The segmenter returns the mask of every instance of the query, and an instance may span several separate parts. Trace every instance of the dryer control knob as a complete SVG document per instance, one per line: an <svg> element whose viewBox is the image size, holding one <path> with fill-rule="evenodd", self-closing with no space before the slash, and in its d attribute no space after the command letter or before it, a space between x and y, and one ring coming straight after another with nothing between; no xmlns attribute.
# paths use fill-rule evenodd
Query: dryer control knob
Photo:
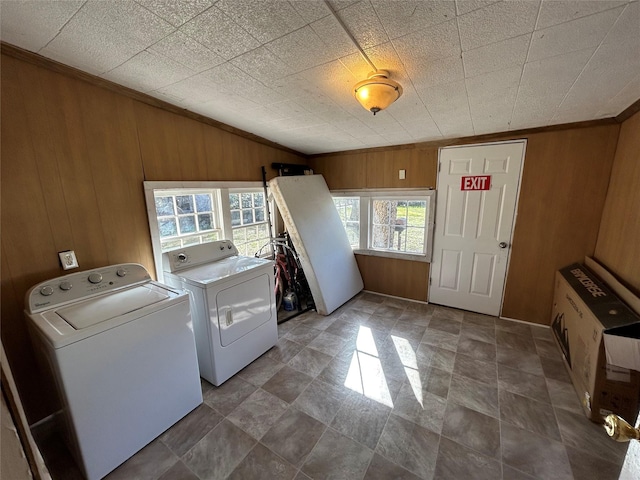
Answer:
<svg viewBox="0 0 640 480"><path fill-rule="evenodd" d="M102 275L99 273L91 273L88 278L89 282L93 284L97 284L101 282L102 280Z"/></svg>
<svg viewBox="0 0 640 480"><path fill-rule="evenodd" d="M232 249L232 245L230 244L228 244L227 247L228 249Z"/></svg>
<svg viewBox="0 0 640 480"><path fill-rule="evenodd" d="M219 248L220 248L221 251L224 250L224 245L221 244Z"/></svg>
<svg viewBox="0 0 640 480"><path fill-rule="evenodd" d="M71 282L67 281L64 281L60 283L59 288L64 291L66 291L71 290L72 286L73 286Z"/></svg>
<svg viewBox="0 0 640 480"><path fill-rule="evenodd" d="M118 270L117 268L116 274L118 277L122 277L126 276L127 272L124 268L119 268Z"/></svg>
<svg viewBox="0 0 640 480"><path fill-rule="evenodd" d="M41 295L45 296L49 296L53 294L54 291L52 287L50 286L43 286L40 290Z"/></svg>

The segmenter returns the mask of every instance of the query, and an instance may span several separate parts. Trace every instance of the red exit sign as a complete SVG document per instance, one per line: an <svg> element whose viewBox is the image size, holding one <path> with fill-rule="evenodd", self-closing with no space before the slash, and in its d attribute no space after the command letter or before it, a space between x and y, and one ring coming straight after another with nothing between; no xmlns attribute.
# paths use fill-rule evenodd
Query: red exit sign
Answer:
<svg viewBox="0 0 640 480"><path fill-rule="evenodd" d="M464 191L490 190L491 182L491 175L484 175L480 176L462 176L461 181L461 190Z"/></svg>

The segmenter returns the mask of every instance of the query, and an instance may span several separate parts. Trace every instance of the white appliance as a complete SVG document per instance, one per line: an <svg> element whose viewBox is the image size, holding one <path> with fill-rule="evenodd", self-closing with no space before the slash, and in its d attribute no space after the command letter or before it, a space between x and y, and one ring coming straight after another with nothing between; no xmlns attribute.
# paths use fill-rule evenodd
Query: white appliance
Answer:
<svg viewBox="0 0 640 480"><path fill-rule="evenodd" d="M200 376L217 387L275 345L278 339L277 326L277 316L274 293L274 267L272 261L260 258L239 256L236 248L231 241L222 240L170 251L163 254L164 281L171 286L188 290L192 296L192 312L200 372Z"/></svg>
<svg viewBox="0 0 640 480"><path fill-rule="evenodd" d="M121 264L51 279L32 287L26 295L26 316L36 352L55 378L62 406L65 435L72 453L89 480L102 478L200 404L202 397L188 295L153 281L144 267L137 264Z"/></svg>

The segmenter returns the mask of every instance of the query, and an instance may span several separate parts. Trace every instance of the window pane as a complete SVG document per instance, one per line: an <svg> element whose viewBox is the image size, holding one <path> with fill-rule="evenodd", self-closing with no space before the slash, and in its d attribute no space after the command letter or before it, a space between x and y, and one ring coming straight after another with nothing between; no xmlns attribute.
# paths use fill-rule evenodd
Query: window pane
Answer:
<svg viewBox="0 0 640 480"><path fill-rule="evenodd" d="M196 232L195 216L191 215L189 216L179 217L179 221L180 233L182 234Z"/></svg>
<svg viewBox="0 0 640 480"><path fill-rule="evenodd" d="M238 210L234 211L231 211L231 222L232 226L237 226L241 225L241 220L240 211L236 211Z"/></svg>
<svg viewBox="0 0 640 480"><path fill-rule="evenodd" d="M155 201L157 216L163 216L174 215L174 211L173 198L171 197L156 197Z"/></svg>
<svg viewBox="0 0 640 480"><path fill-rule="evenodd" d="M360 199L357 197L335 197L333 200L348 237L350 245L354 248L358 248L360 244L360 220L359 216L360 210Z"/></svg>
<svg viewBox="0 0 640 480"><path fill-rule="evenodd" d="M232 210L236 210L240 208L239 194L230 194L229 197L230 203L230 207Z"/></svg>
<svg viewBox="0 0 640 480"><path fill-rule="evenodd" d="M427 202L423 200L399 200L375 199L372 203L372 217L373 229L372 248L383 249L411 253L425 253L425 236L427 209Z"/></svg>
<svg viewBox="0 0 640 480"><path fill-rule="evenodd" d="M242 223L245 224L249 224L253 223L253 211L251 210L243 210L242 213Z"/></svg>
<svg viewBox="0 0 640 480"><path fill-rule="evenodd" d="M426 223L427 203L426 201L412 201L408 203L408 212L407 225L410 227L424 227Z"/></svg>
<svg viewBox="0 0 640 480"><path fill-rule="evenodd" d="M265 210L262 208L255 210L255 221L257 222L261 222L265 221Z"/></svg>
<svg viewBox="0 0 640 480"><path fill-rule="evenodd" d="M193 198L191 195L186 195L184 196L176 196L176 203L178 214L194 213Z"/></svg>
<svg viewBox="0 0 640 480"><path fill-rule="evenodd" d="M177 235L177 227L175 219L171 218L172 219L160 219L158 223L160 233L160 237L166 237L173 236Z"/></svg>
<svg viewBox="0 0 640 480"><path fill-rule="evenodd" d="M252 194L250 193L243 193L242 192L241 197L242 208L251 208L252 206Z"/></svg>
<svg viewBox="0 0 640 480"><path fill-rule="evenodd" d="M195 194L196 207L198 212L212 212L212 206L211 195L207 194Z"/></svg>
<svg viewBox="0 0 640 480"><path fill-rule="evenodd" d="M198 226L200 231L204 231L213 229L213 225L212 216L211 214L199 214L198 217Z"/></svg>
<svg viewBox="0 0 640 480"><path fill-rule="evenodd" d="M254 196L253 201L254 199L253 206L256 207L263 207L264 205L264 194L262 193L254 193Z"/></svg>
<svg viewBox="0 0 640 480"><path fill-rule="evenodd" d="M393 237L389 227L385 225L374 225L373 230L372 248L387 249L391 248Z"/></svg>

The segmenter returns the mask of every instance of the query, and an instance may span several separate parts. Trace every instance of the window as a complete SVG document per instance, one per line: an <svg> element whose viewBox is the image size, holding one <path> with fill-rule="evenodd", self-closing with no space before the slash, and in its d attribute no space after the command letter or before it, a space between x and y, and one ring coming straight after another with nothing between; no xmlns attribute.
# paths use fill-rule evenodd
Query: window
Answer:
<svg viewBox="0 0 640 480"><path fill-rule="evenodd" d="M154 196L160 240L163 252L184 246L214 241L220 239L221 235L212 192L191 193L181 192L159 191Z"/></svg>
<svg viewBox="0 0 640 480"><path fill-rule="evenodd" d="M367 191L355 191L333 192L334 202L352 247L357 253L414 259L424 261L430 261L434 206L434 190L389 190Z"/></svg>
<svg viewBox="0 0 640 480"><path fill-rule="evenodd" d="M233 242L236 246L242 255L252 256L264 245L269 242L269 235L266 210L266 205L263 191L249 190L231 190L229 194L229 199L231 220L231 224L233 231Z"/></svg>
<svg viewBox="0 0 640 480"><path fill-rule="evenodd" d="M261 182L144 182L145 194L157 277L162 282L162 253L182 247L225 239L231 239L241 255L253 256L269 239L267 212L264 190ZM270 211L275 213L275 203L270 200ZM278 217L272 214L272 219Z"/></svg>
<svg viewBox="0 0 640 480"><path fill-rule="evenodd" d="M360 244L360 197L334 197L334 202L352 248L358 248Z"/></svg>

